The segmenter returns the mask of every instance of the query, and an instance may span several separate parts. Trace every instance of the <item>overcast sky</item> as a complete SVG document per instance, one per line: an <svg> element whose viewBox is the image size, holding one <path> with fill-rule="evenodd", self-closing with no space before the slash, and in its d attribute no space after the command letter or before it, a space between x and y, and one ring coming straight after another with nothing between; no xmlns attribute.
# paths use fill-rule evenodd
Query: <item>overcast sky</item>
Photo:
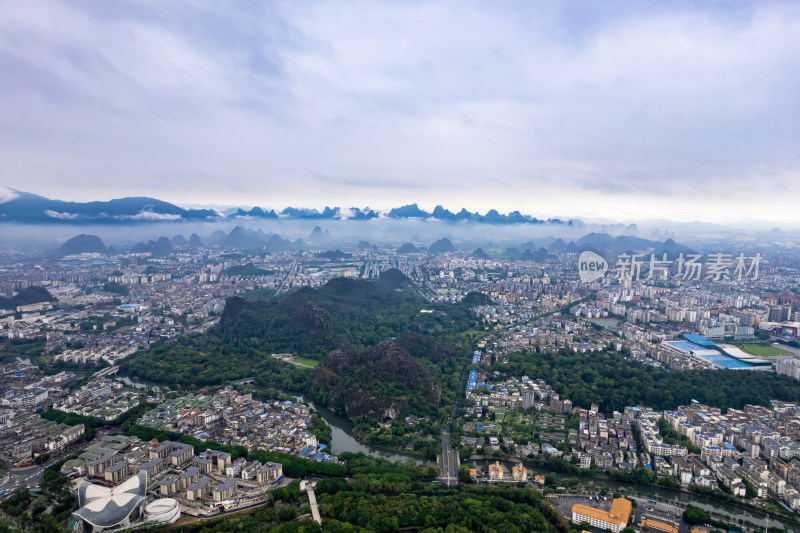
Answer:
<svg viewBox="0 0 800 533"><path fill-rule="evenodd" d="M220 2L103 2L0 1L0 185L55 198L86 201L126 196L152 196L177 203L320 207L328 205L386 208L416 201L426 208L521 210L532 215L724 221L751 218L797 221L800 192L800 2L430 2Z"/></svg>

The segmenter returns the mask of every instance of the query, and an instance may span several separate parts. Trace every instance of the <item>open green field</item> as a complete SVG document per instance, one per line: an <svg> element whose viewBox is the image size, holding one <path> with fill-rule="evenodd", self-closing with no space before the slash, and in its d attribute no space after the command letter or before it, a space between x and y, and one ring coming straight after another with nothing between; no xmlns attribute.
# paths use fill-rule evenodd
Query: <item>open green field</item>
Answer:
<svg viewBox="0 0 800 533"><path fill-rule="evenodd" d="M320 363L320 361L302 358L300 357L293 357L292 363L298 366L306 367L311 368L316 368Z"/></svg>
<svg viewBox="0 0 800 533"><path fill-rule="evenodd" d="M754 355L761 356L790 356L794 353L769 345L755 345L750 344L741 346L743 350Z"/></svg>
<svg viewBox="0 0 800 533"><path fill-rule="evenodd" d="M483 330L479 330L471 328L457 334L459 337L469 343L473 343L493 333L495 331Z"/></svg>

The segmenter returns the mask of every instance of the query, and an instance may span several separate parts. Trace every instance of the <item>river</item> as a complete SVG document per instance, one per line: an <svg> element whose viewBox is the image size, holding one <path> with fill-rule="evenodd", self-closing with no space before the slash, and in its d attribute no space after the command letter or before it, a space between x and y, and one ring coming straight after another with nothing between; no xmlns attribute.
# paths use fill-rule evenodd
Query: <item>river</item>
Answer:
<svg viewBox="0 0 800 533"><path fill-rule="evenodd" d="M666 500L677 501L683 504L689 503L709 511L727 515L734 520L745 520L763 527L767 525L765 515L752 512L718 500L684 492L646 485L639 485L598 478L580 478L581 485L606 486L611 490L625 493L634 491L640 495ZM389 451L361 443L353 436L353 423L346 418L336 414L326 407L316 405L308 400L308 405L318 413L332 429L332 439L329 452L335 455L344 452L359 452L393 461L405 462L411 460L418 465L424 464L426 461L417 456L394 451ZM786 523L771 516L768 521L774 527L778 526L788 530L800 533L800 526ZM293 397L299 402L303 402L305 397L282 390L287 395ZM131 385L144 386L143 381L132 382L126 378L117 378ZM468 461L483 466L495 462L487 460ZM501 461L506 471L510 472L513 462ZM537 473L549 473L538 468Z"/></svg>
<svg viewBox="0 0 800 533"><path fill-rule="evenodd" d="M346 418L335 414L328 408L321 406L317 406L309 400L308 405L318 413L332 429L332 435L330 452L335 455L344 452L359 452L393 461L404 461L412 460L416 464L420 465L426 462L418 456L376 448L358 441L353 434L353 423ZM300 402L304 401L303 396L285 392L283 393L294 397Z"/></svg>
<svg viewBox="0 0 800 533"><path fill-rule="evenodd" d="M170 388L161 386L153 382L150 382L146 380L137 379L133 380L126 376L117 375L115 379L121 382L130 387L138 389L144 389L148 386L150 386L151 390L155 392L168 392Z"/></svg>

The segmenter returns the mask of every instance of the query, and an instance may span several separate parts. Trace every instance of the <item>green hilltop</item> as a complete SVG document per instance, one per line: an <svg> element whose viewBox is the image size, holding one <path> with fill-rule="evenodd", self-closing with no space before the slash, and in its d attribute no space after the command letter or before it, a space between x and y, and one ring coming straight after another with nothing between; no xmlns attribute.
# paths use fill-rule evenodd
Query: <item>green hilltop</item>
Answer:
<svg viewBox="0 0 800 533"><path fill-rule="evenodd" d="M395 414L435 415L439 407L453 402L464 360L468 347L460 345L460 332L468 330L474 320L468 306L459 304L432 304L408 287L408 279L398 271L389 271L378 280L333 279L318 289L304 288L277 296L249 299L233 297L227 300L219 325L204 335L188 336L171 343L158 343L149 350L132 355L120 363L123 372L149 381L180 386L185 389L219 385L252 376L257 386L277 388L304 393L319 403L353 419L360 417L376 421L388 410ZM290 365L270 356L279 353L289 353L295 356L321 362L317 368ZM433 312L419 313L423 308Z"/></svg>

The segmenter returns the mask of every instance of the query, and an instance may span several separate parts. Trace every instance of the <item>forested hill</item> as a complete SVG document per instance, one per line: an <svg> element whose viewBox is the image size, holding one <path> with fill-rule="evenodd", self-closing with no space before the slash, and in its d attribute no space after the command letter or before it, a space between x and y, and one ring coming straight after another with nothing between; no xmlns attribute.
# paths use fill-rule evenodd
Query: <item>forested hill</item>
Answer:
<svg viewBox="0 0 800 533"><path fill-rule="evenodd" d="M192 335L170 343L157 343L150 349L127 357L120 364L123 373L155 382L181 386L193 390L253 376L257 385L301 392L351 418L360 416L379 420L387 408L399 414L434 414L439 407L453 402L469 349L464 339L477 320L467 304L430 303L408 286L407 279L399 272L391 272L377 281L334 279L318 289L305 288L277 297L252 301L237 297L228 299L219 325L206 335ZM271 357L272 353L290 353L299 358L315 359L323 363L316 369L288 364Z"/></svg>
<svg viewBox="0 0 800 533"><path fill-rule="evenodd" d="M32 286L24 289L14 296L9 298L0 297L0 308L5 309L16 309L16 307L43 302L52 302L57 300L45 289L38 286Z"/></svg>
<svg viewBox="0 0 800 533"><path fill-rule="evenodd" d="M321 360L330 350L354 347L368 347L403 332L425 304L425 300L411 289L401 290L394 288L394 284L382 281L371 281L336 278L317 289L304 288L270 300L247 301L238 297L228 298L220 321L219 334L226 341L237 343L257 342L265 351L290 353Z"/></svg>
<svg viewBox="0 0 800 533"><path fill-rule="evenodd" d="M336 350L329 354L322 365L315 372L312 385L312 393L315 400L352 419L362 416L379 421L387 410L393 410L393 417L410 413L422 415L435 413L441 399L441 386L427 368L413 357L397 342L384 341L368 349L360 351Z"/></svg>

